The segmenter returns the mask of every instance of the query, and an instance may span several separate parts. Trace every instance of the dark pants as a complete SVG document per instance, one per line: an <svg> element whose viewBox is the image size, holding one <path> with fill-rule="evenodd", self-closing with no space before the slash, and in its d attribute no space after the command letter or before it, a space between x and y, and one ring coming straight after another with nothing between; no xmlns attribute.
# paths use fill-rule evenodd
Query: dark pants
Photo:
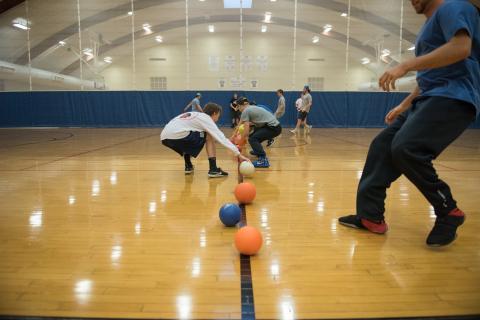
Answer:
<svg viewBox="0 0 480 320"><path fill-rule="evenodd" d="M384 202L386 195L386 190L402 173L417 187L433 207L437 216L446 216L451 210L456 208L456 203L447 184L438 178L436 171L432 164L432 160L436 159L446 147L462 134L475 118L475 109L473 105L458 100L440 97L429 97L415 101L411 109L397 118L394 123L384 130L372 141L357 192L357 215L370 220L382 220L385 211Z"/></svg>
<svg viewBox="0 0 480 320"><path fill-rule="evenodd" d="M281 134L282 128L279 124L278 126L274 127L266 126L258 128L255 128L254 132L249 136L249 142L254 152L260 157L266 156L266 154L261 143L264 141L272 139Z"/></svg>

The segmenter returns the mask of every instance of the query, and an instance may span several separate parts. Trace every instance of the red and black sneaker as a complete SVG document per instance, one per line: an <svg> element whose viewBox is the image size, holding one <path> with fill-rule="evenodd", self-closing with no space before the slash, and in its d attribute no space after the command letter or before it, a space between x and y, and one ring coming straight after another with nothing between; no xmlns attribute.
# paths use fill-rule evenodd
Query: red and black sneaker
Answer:
<svg viewBox="0 0 480 320"><path fill-rule="evenodd" d="M465 216L464 212L457 208L456 208L447 215L443 217L437 217L434 226L428 236L426 242L428 246L438 247L447 245L451 243L456 239L457 235L456 231L458 227L462 225L465 220Z"/></svg>
<svg viewBox="0 0 480 320"><path fill-rule="evenodd" d="M385 234L388 230L388 226L384 220L377 222L358 217L357 215L349 215L347 216L341 217L338 219L340 224L350 227L358 229L364 229L377 234Z"/></svg>

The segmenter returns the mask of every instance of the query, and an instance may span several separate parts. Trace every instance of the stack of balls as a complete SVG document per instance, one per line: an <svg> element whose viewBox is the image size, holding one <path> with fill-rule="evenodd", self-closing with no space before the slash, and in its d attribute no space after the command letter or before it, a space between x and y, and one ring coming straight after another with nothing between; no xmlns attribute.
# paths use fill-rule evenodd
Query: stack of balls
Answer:
<svg viewBox="0 0 480 320"><path fill-rule="evenodd" d="M242 226L237 232L235 236L235 246L240 253L246 255L255 255L261 248L263 242L261 233L256 228L249 226ZM242 211L239 205L231 203L227 203L221 207L219 214L220 219L226 227L233 227L240 223L241 219ZM256 196L256 188L252 183L246 182L242 182L236 186L234 193L237 200L241 205L244 205L252 203Z"/></svg>

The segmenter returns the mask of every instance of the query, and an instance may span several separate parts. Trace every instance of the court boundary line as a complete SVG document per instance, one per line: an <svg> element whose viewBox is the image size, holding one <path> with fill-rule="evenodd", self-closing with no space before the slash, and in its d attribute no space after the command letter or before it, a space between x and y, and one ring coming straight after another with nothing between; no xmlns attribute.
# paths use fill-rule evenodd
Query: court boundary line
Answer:
<svg viewBox="0 0 480 320"><path fill-rule="evenodd" d="M356 146L360 146L365 148L368 150L370 147L370 145L364 145L360 143L355 142L345 139L331 136L321 133L318 135L322 136L336 140L346 143L351 144ZM437 163L434 165L439 166L440 166L448 169L452 171L458 171L457 169L453 168L447 166L442 164Z"/></svg>
<svg viewBox="0 0 480 320"><path fill-rule="evenodd" d="M54 137L53 138L46 140L42 140L34 142L28 142L14 145L0 146L0 149L10 149L14 148L19 147L30 145L40 144L42 143L67 140L75 136L74 135L74 134L70 132L66 132L62 133L68 136L60 138Z"/></svg>
<svg viewBox="0 0 480 320"><path fill-rule="evenodd" d="M17 171L24 171L36 168L53 163L75 157L94 152L107 149L113 147L128 143L135 141L144 139L152 137L158 135L156 132L155 134L151 134L149 135L143 136L128 140L100 147L94 149L88 150L73 154L49 161L36 165L30 166L23 168L22 168Z"/></svg>

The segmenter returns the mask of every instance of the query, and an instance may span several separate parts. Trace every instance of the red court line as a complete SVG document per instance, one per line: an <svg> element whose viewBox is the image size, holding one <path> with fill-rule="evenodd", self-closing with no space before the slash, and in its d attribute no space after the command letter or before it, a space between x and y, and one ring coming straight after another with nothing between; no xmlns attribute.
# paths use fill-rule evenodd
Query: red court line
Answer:
<svg viewBox="0 0 480 320"><path fill-rule="evenodd" d="M139 137L121 142L97 148L73 154L57 159L49 161L46 162L41 164L30 166L25 168L19 169L19 171L23 171L49 164L75 157L94 152L107 149L113 147L124 144L140 140L154 136L158 136L158 133L154 133L156 134L152 134L145 136Z"/></svg>

